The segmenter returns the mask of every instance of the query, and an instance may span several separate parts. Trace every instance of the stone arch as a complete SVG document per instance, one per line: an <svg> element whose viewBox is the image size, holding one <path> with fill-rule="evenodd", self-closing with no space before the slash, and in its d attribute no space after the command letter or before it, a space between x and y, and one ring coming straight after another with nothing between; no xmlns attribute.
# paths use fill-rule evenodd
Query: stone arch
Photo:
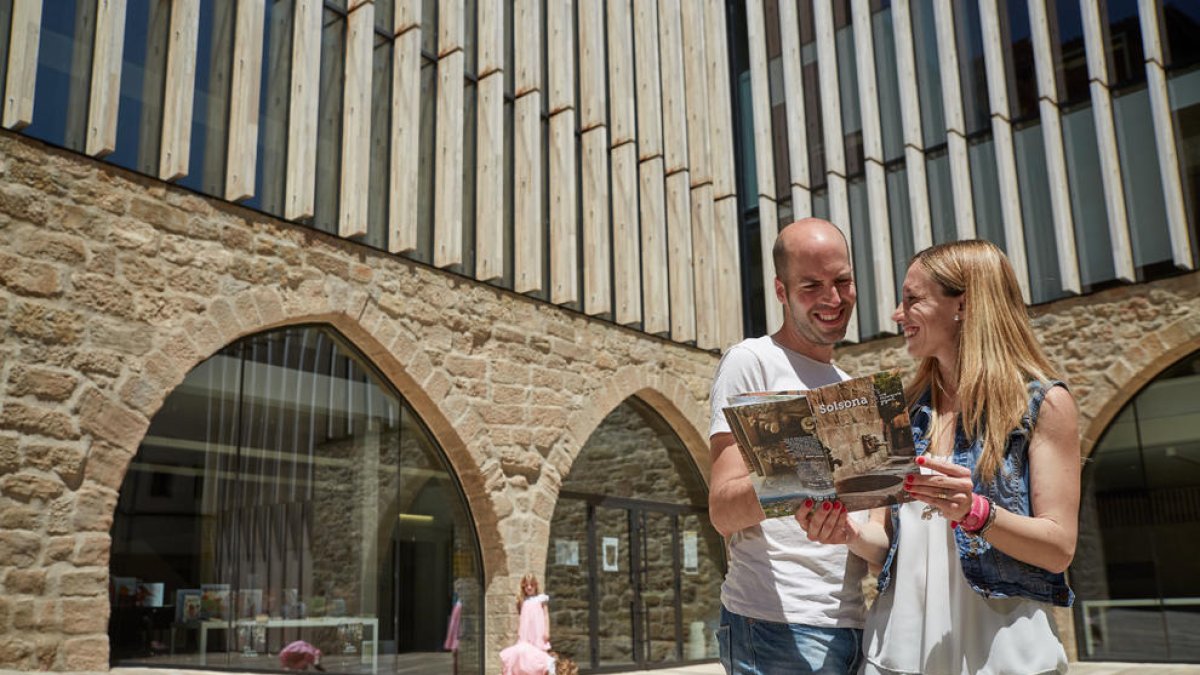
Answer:
<svg viewBox="0 0 1200 675"><path fill-rule="evenodd" d="M569 459L558 469L564 477L592 434L615 408L630 397L637 397L661 417L683 444L706 484L710 481L711 465L706 434L703 430L707 421L707 411L703 404L697 401L683 381L652 366L621 368L596 394L590 406L572 416L569 426L573 442Z"/></svg>
<svg viewBox="0 0 1200 675"><path fill-rule="evenodd" d="M140 370L121 387L116 400L95 388L85 391L80 400L80 428L94 437L84 462L83 483L76 508L77 520L82 512L98 521L96 529L111 529L119 489L153 415L193 368L225 346L250 335L290 326L319 323L335 330L364 357L403 398L429 431L462 487L482 556L483 582L486 588L495 576L507 574L507 554L498 527L498 518L486 487L479 459L472 453L450 419L411 372L412 361L396 353L395 329L381 321L369 328L359 319L372 298L364 291L328 279L306 283L284 295L270 286L253 288L235 296L213 300L204 311L163 332L162 346L140 359Z"/></svg>
<svg viewBox="0 0 1200 675"><path fill-rule="evenodd" d="M1148 384L1169 367L1200 348L1200 322L1184 318L1144 337L1137 346L1125 352L1122 357L1113 363L1102 373L1102 377L1114 386L1115 393L1095 409L1081 409L1081 456L1088 457L1092 455L1099 440L1122 409Z"/></svg>

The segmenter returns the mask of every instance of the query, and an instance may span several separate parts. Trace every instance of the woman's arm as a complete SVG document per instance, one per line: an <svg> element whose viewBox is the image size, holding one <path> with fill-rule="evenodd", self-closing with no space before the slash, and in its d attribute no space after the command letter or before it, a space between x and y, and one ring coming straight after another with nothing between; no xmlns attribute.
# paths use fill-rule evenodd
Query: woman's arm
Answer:
<svg viewBox="0 0 1200 675"><path fill-rule="evenodd" d="M839 503L824 502L819 506L809 500L796 511L795 518L810 540L828 544L845 544L854 554L868 562L873 570L883 564L890 544L886 528L888 517L888 507L872 509L867 522L861 524L849 518Z"/></svg>
<svg viewBox="0 0 1200 675"><path fill-rule="evenodd" d="M1031 438L1028 454L1031 488L1032 516L1021 516L998 506L994 523L983 536L991 545L1015 559L1057 573L1066 570L1073 558L1076 546L1080 492L1080 469L1078 411L1071 394L1061 387L1053 387L1047 393ZM927 459L923 465L941 474L916 477L910 485L910 493L919 500L936 506L952 521L963 521L970 509L971 480L967 469L947 461Z"/></svg>

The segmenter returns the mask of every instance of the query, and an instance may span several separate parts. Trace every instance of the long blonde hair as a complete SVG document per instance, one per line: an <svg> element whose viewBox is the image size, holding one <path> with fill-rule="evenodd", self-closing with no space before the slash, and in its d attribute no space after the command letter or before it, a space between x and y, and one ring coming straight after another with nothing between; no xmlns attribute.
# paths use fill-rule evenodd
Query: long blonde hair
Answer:
<svg viewBox="0 0 1200 675"><path fill-rule="evenodd" d="M958 339L956 383L943 383L934 358L926 358L919 364L916 375L905 391L912 402L929 389L935 412L941 399L940 390L948 384L955 384L961 411L963 428L970 438L983 440L983 451L976 465L976 477L988 483L997 475L1003 458L1008 433L1019 426L1027 411L1029 379L1047 381L1058 378L1056 372L1035 338L1016 277L1005 255L996 245L984 240L967 240L940 244L921 251L913 258L949 296L964 298Z"/></svg>
<svg viewBox="0 0 1200 675"><path fill-rule="evenodd" d="M523 603L526 598L535 596L539 594L539 584L536 575L532 573L527 573L522 578L516 596L516 603L518 614L520 611ZM533 590L532 595L526 595L525 588L529 584Z"/></svg>

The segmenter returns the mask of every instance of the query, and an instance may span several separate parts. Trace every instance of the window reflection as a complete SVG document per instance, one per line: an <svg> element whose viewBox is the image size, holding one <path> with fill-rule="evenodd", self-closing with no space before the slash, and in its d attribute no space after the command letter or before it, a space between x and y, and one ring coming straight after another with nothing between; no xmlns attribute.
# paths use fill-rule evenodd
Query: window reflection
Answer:
<svg viewBox="0 0 1200 675"><path fill-rule="evenodd" d="M1080 5L1077 0L1047 0L1047 15L1057 22L1057 32L1051 31L1051 42L1055 60L1060 103L1066 105L1089 99L1089 83L1086 54Z"/></svg>
<svg viewBox="0 0 1200 675"><path fill-rule="evenodd" d="M1200 60L1200 4L1190 0L1162 0L1162 32L1165 66L1173 68L1187 66Z"/></svg>
<svg viewBox="0 0 1200 675"><path fill-rule="evenodd" d="M1158 376L1125 407L1106 430L1084 470L1080 540L1070 577L1078 598L1074 609L1081 659L1193 661L1200 657L1200 644L1194 639L1200 632L1200 585L1194 572L1200 537L1200 353L1193 354Z"/></svg>
<svg viewBox="0 0 1200 675"><path fill-rule="evenodd" d="M451 671L454 655L443 651L447 621L456 602L462 602L458 665L463 673L480 669L481 588L474 531L456 483L438 449L406 405L334 333L318 328L293 328L252 337L229 346L191 371L155 416L123 483L113 527L111 648L114 662L164 666L214 666L249 670L278 670L280 649L298 639L323 651L322 666L333 672L371 673L383 670Z"/></svg>
<svg viewBox="0 0 1200 675"><path fill-rule="evenodd" d="M178 183L194 190L212 195L223 196L227 146L228 118L235 4L216 0L201 0L199 7L199 18L194 96L190 139L189 164L187 175L179 179Z"/></svg>
<svg viewBox="0 0 1200 675"><path fill-rule="evenodd" d="M95 3L88 0L64 0L57 4L54 11L43 11L36 76L35 99L31 123L23 129L23 133L50 143L80 152L84 151L91 74L92 50L95 26ZM24 27L13 26L14 31Z"/></svg>
<svg viewBox="0 0 1200 675"><path fill-rule="evenodd" d="M120 82L116 142L114 151L107 156L107 160L130 169L151 175L158 175L167 51L168 44L170 4L169 0L130 0L126 7L126 23Z"/></svg>

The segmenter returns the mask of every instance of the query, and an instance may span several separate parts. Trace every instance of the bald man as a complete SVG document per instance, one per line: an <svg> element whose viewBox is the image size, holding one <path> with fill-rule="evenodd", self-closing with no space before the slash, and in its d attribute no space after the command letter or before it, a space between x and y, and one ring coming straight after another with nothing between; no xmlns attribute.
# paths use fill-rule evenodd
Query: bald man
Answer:
<svg viewBox="0 0 1200 675"><path fill-rule="evenodd" d="M811 218L792 223L779 232L773 251L776 272L775 293L784 310L784 324L772 335L744 340L727 351L719 364L711 394L710 444L712 463L709 508L714 527L729 540L729 569L722 587L721 625L718 636L722 662L728 673L856 673L864 615L861 583L867 565L844 547L811 542L793 517L766 519L753 490L748 472L722 411L730 397L749 391L806 390L850 378L832 363L834 345L845 336L857 296L847 241L839 229L827 221ZM865 519L866 511L850 516Z"/></svg>

